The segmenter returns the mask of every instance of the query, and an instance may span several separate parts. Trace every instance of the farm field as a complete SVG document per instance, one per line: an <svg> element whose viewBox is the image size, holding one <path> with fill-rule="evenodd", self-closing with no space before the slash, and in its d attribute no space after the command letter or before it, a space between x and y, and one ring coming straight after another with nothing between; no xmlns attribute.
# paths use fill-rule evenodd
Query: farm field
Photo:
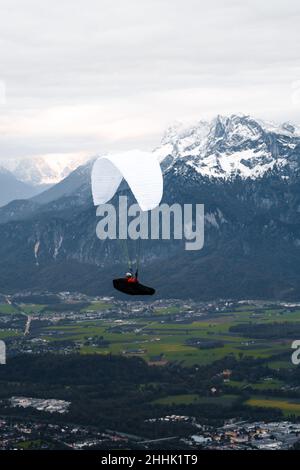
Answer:
<svg viewBox="0 0 300 470"><path fill-rule="evenodd" d="M235 401L237 400L238 396L234 395L228 395L213 397L204 397L194 394L184 394L182 395L177 395L169 396L155 400L153 403L158 404L164 405L183 404L187 405L190 404L195 404L195 403L203 405L216 405L221 406L228 407L232 406Z"/></svg>
<svg viewBox="0 0 300 470"><path fill-rule="evenodd" d="M0 304L0 322L4 323L0 331L0 338L6 341L9 350L41 354L45 352L64 354L76 353L82 357L90 355L101 356L111 355L129 358L139 357L152 366L173 366L198 368L213 367L218 363L226 363L226 358L238 362L247 361L255 367L250 376L242 370L225 375L215 373L211 387L197 393L201 387L201 383L194 390L186 389L161 394L153 403L166 406L199 406L212 405L229 409L242 403L252 408L279 410L286 416L300 416L300 402L288 396L291 389L291 396L297 396L297 380L287 380L287 372L296 370L291 361L292 350L291 346L298 332L300 338L300 309L271 306L240 305L229 308L212 308L207 312L202 306L162 302L158 304L120 303L110 300L95 300L88 302L81 300L54 304L40 303ZM212 392L215 383L218 392Z"/></svg>
<svg viewBox="0 0 300 470"><path fill-rule="evenodd" d="M245 404L255 407L268 408L272 408L281 410L286 417L294 415L296 416L300 416L300 400L294 399L284 399L276 398L276 399L265 397L257 397L248 399Z"/></svg>
<svg viewBox="0 0 300 470"><path fill-rule="evenodd" d="M271 359L275 356L289 352L291 341L286 338L256 339L231 332L230 328L237 325L255 323L265 324L276 322L300 322L300 312L287 313L283 314L277 310L265 310L258 312L248 309L217 315L210 319L197 320L184 323L177 320L181 313L175 307L155 310L153 318L136 317L122 322L106 319L89 322L84 321L68 325L60 325L43 328L43 336L49 341L72 340L80 343L80 353L85 354L91 353L104 354L139 354L147 361L152 361L154 356L161 355L166 361L178 361L187 366L195 364L206 365L229 355L237 357L249 356L255 358ZM101 337L106 343L106 347L98 346L91 340L86 345L88 338ZM195 339L204 342L204 347L198 347L192 344ZM205 342L215 342L217 347L205 348ZM93 305L84 309L104 309L103 305Z"/></svg>

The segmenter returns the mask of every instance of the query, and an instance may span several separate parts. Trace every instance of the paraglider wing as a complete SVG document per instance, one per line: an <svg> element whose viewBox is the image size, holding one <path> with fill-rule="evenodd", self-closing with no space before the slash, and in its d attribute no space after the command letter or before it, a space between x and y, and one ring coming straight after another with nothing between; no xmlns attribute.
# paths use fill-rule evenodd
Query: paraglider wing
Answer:
<svg viewBox="0 0 300 470"><path fill-rule="evenodd" d="M111 200L117 191L123 178L126 180L139 206L142 211L148 211L157 207L161 200L163 192L163 178L159 162L153 154L136 150L133 151L100 157L95 161L92 171L92 191L94 204L99 205L104 204ZM136 278L136 282L130 282L127 278L113 279L113 284L116 289L128 295L154 295L155 289L140 284Z"/></svg>
<svg viewBox="0 0 300 470"><path fill-rule="evenodd" d="M99 205L104 204L112 198L116 192L122 180L122 175L116 166L107 158L102 157L97 159L93 166L92 173L92 193L93 197L94 205Z"/></svg>
<svg viewBox="0 0 300 470"><path fill-rule="evenodd" d="M118 290L123 293L130 295L152 295L155 293L155 289L152 288L141 284L139 282L135 283L128 283L127 279L121 278L119 279L114 279L113 282L114 288Z"/></svg>
<svg viewBox="0 0 300 470"><path fill-rule="evenodd" d="M99 157L93 165L92 174L92 189L94 204L97 205L104 204L110 200L116 192L123 178L126 180L142 211L146 211L151 210L158 206L161 200L163 192L163 179L161 169L159 163L152 153L135 150L117 154Z"/></svg>

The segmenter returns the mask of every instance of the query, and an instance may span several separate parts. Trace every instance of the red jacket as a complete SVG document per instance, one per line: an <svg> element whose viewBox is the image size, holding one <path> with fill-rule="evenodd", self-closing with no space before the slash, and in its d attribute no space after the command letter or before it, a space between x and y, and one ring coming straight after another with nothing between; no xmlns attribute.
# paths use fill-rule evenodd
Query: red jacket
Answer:
<svg viewBox="0 0 300 470"><path fill-rule="evenodd" d="M132 277L127 278L127 282L130 283L137 283L138 281L138 279L137 278L132 276Z"/></svg>

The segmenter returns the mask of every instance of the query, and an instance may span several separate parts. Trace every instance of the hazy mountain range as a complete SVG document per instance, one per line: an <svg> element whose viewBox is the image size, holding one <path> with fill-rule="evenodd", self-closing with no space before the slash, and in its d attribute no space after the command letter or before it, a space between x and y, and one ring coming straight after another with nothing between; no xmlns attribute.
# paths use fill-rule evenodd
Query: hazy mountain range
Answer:
<svg viewBox="0 0 300 470"><path fill-rule="evenodd" d="M201 121L191 126L178 124L168 129L153 156L161 160L164 171L164 202L205 203L205 248L198 252L185 252L181 241L146 241L142 243L142 281L155 286L160 296L210 298L239 298L300 299L300 137L299 128L289 123L278 125L258 121L248 116L235 115L228 117L219 116L209 122ZM100 242L95 235L97 220L91 198L90 185L90 171L92 162L88 162L73 171L64 179L44 192L28 200L14 201L0 209L0 290L33 289L76 290L109 295L113 292L111 282L113 276L122 274L127 267L119 241Z"/></svg>
<svg viewBox="0 0 300 470"><path fill-rule="evenodd" d="M49 155L26 158L8 159L2 158L0 161L0 206L3 206L13 200L18 199L27 199L36 195L56 184L69 175L73 171L81 165L87 162L91 158L81 154L75 155L70 155Z"/></svg>

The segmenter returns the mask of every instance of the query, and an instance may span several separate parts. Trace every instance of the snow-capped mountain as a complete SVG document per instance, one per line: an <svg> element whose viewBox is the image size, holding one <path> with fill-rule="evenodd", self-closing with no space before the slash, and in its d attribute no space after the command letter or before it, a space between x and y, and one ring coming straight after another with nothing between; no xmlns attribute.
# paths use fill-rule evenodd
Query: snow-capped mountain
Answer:
<svg viewBox="0 0 300 470"><path fill-rule="evenodd" d="M282 175L288 177L290 171L300 167L300 128L290 123L276 124L255 119L246 115L232 115L230 116L218 116L210 121L201 120L192 125L188 125L177 122L166 131L159 147L155 149L154 154L163 164L164 169L174 165L178 160L182 160L197 171L200 175L204 176L229 179L238 176L245 178L256 178L263 175L267 172L276 169L281 171ZM53 185L59 183L78 167L88 162L92 157L82 153L75 154L52 154L33 157L6 160L1 160L1 165L8 170L20 181L35 186Z"/></svg>
<svg viewBox="0 0 300 470"><path fill-rule="evenodd" d="M254 119L245 115L232 115L228 117L219 116L211 121L200 121L191 126L178 123L168 129L162 140L161 146L156 149L154 153L167 166L174 165L178 159L183 159L185 163L196 169L198 173L204 176L228 179L237 176L244 178L256 178L275 168L280 169L284 175L291 169L299 166L300 129L289 123L279 125Z"/></svg>
<svg viewBox="0 0 300 470"><path fill-rule="evenodd" d="M300 300L300 130L291 124L276 125L259 121L249 117L235 115L228 117L218 117L210 122L200 122L192 126L175 125L166 132L161 145L153 154L161 159L164 170L164 203L194 204L203 203L205 207L205 241L203 250L192 252L185 251L181 240L143 240L141 252L142 280L157 287L158 296L167 297L186 296L204 299L227 298L254 298ZM90 174L92 161L78 168L60 182L43 193L29 200L14 201L0 209L0 281L3 290L35 289L84 291L99 295L114 294L111 279L125 271L128 261L123 248L116 240L100 241L95 234L98 220L91 196ZM136 245L127 250L134 256ZM117 196L113 202L117 205Z"/></svg>
<svg viewBox="0 0 300 470"><path fill-rule="evenodd" d="M79 152L78 154L51 154L24 158L12 159L4 161L1 160L1 165L13 173L18 180L34 186L49 185L53 185L58 183L81 165L87 162L91 157Z"/></svg>

